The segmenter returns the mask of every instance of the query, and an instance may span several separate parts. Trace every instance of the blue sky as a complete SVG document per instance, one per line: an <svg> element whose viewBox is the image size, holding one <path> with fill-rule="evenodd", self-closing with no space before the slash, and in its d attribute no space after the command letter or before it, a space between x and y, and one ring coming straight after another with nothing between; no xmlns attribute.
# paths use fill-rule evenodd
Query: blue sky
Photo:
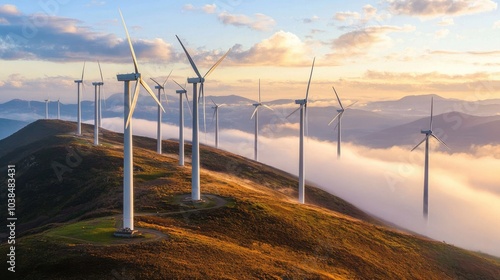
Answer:
<svg viewBox="0 0 500 280"><path fill-rule="evenodd" d="M252 1L230 0L208 1L148 1L144 4L134 1L88 1L42 0L38 1L0 2L0 102L14 98L31 99L60 98L65 102L74 102L76 87L73 81L80 75L83 61L87 61L86 79L90 88L91 81L99 79L96 60L100 60L104 71L106 91L110 93L120 92L122 86L116 80L116 73L128 73L133 70L123 28L119 20L118 7L122 10L135 46L142 72L146 77L163 78L173 69L172 78L182 81L193 74L175 36L179 35L199 66L202 73L228 49L232 49L229 56L211 76L207 83L208 95L236 94L251 98L256 95L257 81L261 77L264 98L299 98L304 94L311 62L316 57L311 93L314 98L333 98L330 86L334 85L345 98L365 100L393 99L408 95L436 93L445 97L454 97L472 100L500 97L500 15L497 2L490 0L393 0L369 1ZM174 84L169 82L168 86L173 93ZM84 99L91 99L90 93Z"/></svg>

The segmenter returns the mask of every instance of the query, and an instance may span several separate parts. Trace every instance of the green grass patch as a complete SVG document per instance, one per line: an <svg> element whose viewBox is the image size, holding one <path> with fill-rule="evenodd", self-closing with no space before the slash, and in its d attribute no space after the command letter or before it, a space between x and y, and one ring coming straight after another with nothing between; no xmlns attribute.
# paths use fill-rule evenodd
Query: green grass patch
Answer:
<svg viewBox="0 0 500 280"><path fill-rule="evenodd" d="M83 221L49 230L46 234L47 236L52 237L69 239L76 243L98 243L103 244L116 243L118 239L113 236L113 234L116 230L116 221L114 217L105 217L91 220Z"/></svg>

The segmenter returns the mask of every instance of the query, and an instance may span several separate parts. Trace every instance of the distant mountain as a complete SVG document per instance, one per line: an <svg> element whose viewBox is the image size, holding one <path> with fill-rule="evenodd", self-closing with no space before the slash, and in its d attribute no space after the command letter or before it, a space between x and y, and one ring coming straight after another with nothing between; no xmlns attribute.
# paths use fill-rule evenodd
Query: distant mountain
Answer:
<svg viewBox="0 0 500 280"><path fill-rule="evenodd" d="M190 166L179 167L176 159L178 143L164 140L163 156L155 152L155 139L134 136L134 162L135 224L144 234L143 238L119 239L111 236L121 222L122 195L123 134L102 130L101 146L93 146L91 125L83 125L83 136L74 136L75 123L40 119L0 142L0 147L10 146L10 150L0 154L0 161L16 165L16 261L16 276L20 279L298 279L497 279L500 274L500 259L461 249L445 243L431 240L383 224L342 199L309 185L306 189L306 205L297 205L297 178L275 168L214 148L201 146L201 177L203 202L194 203L185 199L190 193ZM3 238L0 248L1 252L9 252L11 245L4 242L8 228L2 227ZM5 198L8 190L0 187L0 197ZM5 280L11 273L4 269L0 273ZM1 166L1 180L5 182L5 166ZM7 211L0 211L0 219L6 220Z"/></svg>
<svg viewBox="0 0 500 280"><path fill-rule="evenodd" d="M433 125L433 132L450 146L452 152L465 152L469 151L472 145L500 144L500 116L480 117L454 112L434 116ZM386 148L394 146L411 146L416 144L424 137L419 131L429 129L430 119L431 118L427 117L405 124L378 131L359 138L354 140L355 143L377 148Z"/></svg>
<svg viewBox="0 0 500 280"><path fill-rule="evenodd" d="M16 120L0 118L0 140L12 134L22 128L28 124L28 122Z"/></svg>

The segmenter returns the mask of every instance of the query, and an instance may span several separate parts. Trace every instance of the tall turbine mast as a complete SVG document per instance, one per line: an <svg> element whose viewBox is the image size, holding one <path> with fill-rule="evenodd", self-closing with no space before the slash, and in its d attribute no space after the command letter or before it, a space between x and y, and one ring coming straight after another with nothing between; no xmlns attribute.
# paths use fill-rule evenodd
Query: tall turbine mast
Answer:
<svg viewBox="0 0 500 280"><path fill-rule="evenodd" d="M254 160L258 162L258 128L259 122L258 118L259 114L259 107L262 106L268 109L273 110L272 108L266 105L261 102L261 87L260 80L259 78L258 98L258 103L257 103L252 104L255 108L250 119L254 118L255 116L255 123L254 144Z"/></svg>
<svg viewBox="0 0 500 280"><path fill-rule="evenodd" d="M85 68L85 63L84 61L81 78L80 80L74 80L75 83L77 83L77 134L80 135L81 135L81 99L80 84L82 84L82 92L83 90L83 80Z"/></svg>
<svg viewBox="0 0 500 280"><path fill-rule="evenodd" d="M411 151L415 150L418 147L425 141L425 152L424 175L424 183L423 204L423 215L426 220L428 219L428 197L429 191L428 187L429 169L429 138L432 137L449 149L447 145L433 133L432 129L433 125L433 98L431 98L431 107L430 124L428 130L421 130L421 133L425 135L424 139L415 146Z"/></svg>
<svg viewBox="0 0 500 280"><path fill-rule="evenodd" d="M131 54L134 65L134 73L117 75L117 81L124 81L124 148L123 201L123 228L114 234L118 236L129 236L134 234L134 206L133 183L133 153L132 130L132 124L131 120L137 103L139 92L139 84L148 92L155 101L163 109L160 102L156 97L149 86L143 80L139 71L136 57L130 37L121 11L119 11L125 31ZM130 81L136 81L133 97L130 95Z"/></svg>
<svg viewBox="0 0 500 280"><path fill-rule="evenodd" d="M181 41L176 34L176 37L181 45L197 77L187 79L187 82L193 84L193 114L192 137L192 193L191 198L193 201L197 201L201 200L200 183L200 168L199 145L199 129L198 108L198 104L202 96L204 101L204 92L203 87L205 79L222 61L226 57L229 52L229 50L210 68L204 76L201 75L191 57ZM200 90L198 98L197 96L198 90L197 85L200 84ZM205 113L204 115L204 124L205 122ZM203 104L203 108L205 108L205 104Z"/></svg>
<svg viewBox="0 0 500 280"><path fill-rule="evenodd" d="M299 154L299 191L298 189L299 197L299 203L304 204L305 202L305 175L304 142L305 121L307 118L307 104L310 85L314 67L315 59L314 57L312 65L309 79L307 87L305 99L301 99L295 100L295 104L300 105L298 109L294 110L291 114L286 117L288 118L296 112L300 110L300 115Z"/></svg>
<svg viewBox="0 0 500 280"><path fill-rule="evenodd" d="M160 106L158 106L157 117L158 115L157 122L157 152L158 154L162 154L162 111ZM150 78L152 81L156 83L155 89L159 90L158 91L158 99L161 103L161 92L163 89L165 100L168 104L168 99L164 89L164 87L170 76L172 72L171 70L169 74L167 77L163 83L164 84L161 84L152 78Z"/></svg>
<svg viewBox="0 0 500 280"><path fill-rule="evenodd" d="M219 107L223 106L226 104L221 104L219 105L214 102L212 98L211 100L214 105L212 108L213 110L214 108L214 113L212 118L212 122L213 121L215 117L215 147L218 148L219 146L219 130L218 113Z"/></svg>
<svg viewBox="0 0 500 280"><path fill-rule="evenodd" d="M330 125L333 123L336 118L338 121L334 129L336 128L338 129L337 154L337 158L340 159L341 155L341 121L345 110L357 103L357 101L356 101L344 108L340 99L334 87L332 85L332 88L337 98L337 100L341 109L337 110L337 115L327 124Z"/></svg>
<svg viewBox="0 0 500 280"><path fill-rule="evenodd" d="M182 89L176 90L177 95L178 93L179 95L179 166L184 166L184 124L183 99L183 95L185 96L190 114L192 114L189 105L189 101L186 89L174 80L174 82Z"/></svg>

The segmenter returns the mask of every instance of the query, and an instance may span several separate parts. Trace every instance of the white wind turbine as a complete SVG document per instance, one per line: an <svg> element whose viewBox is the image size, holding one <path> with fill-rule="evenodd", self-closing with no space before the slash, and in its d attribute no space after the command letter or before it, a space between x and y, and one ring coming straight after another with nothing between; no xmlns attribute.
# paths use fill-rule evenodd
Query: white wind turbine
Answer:
<svg viewBox="0 0 500 280"><path fill-rule="evenodd" d="M313 72L314 65L315 61L314 57L312 65L309 79L307 87L305 99L301 99L295 100L295 104L301 105L289 115L288 114L287 119L289 117L299 110L300 110L300 132L299 137L300 135L299 144L299 203L304 204L305 200L305 168L304 161L305 163L304 156L304 139L305 121L307 118L307 104L310 84Z"/></svg>
<svg viewBox="0 0 500 280"><path fill-rule="evenodd" d="M334 87L332 86L333 89L338 101L339 105L342 109L337 110L337 115L327 124L330 125L334 122L335 119L339 120L334 128L338 128L337 154L337 158L340 158L341 154L341 121L344 113L346 109L352 106L358 102L356 101L344 108L338 95Z"/></svg>
<svg viewBox="0 0 500 280"><path fill-rule="evenodd" d="M45 102L45 119L46 119L50 118L48 116L48 105L50 101L50 99L46 99Z"/></svg>
<svg viewBox="0 0 500 280"><path fill-rule="evenodd" d="M74 80L75 83L77 83L77 134L80 135L81 135L81 101L80 84L82 84L82 92L83 90L83 81L85 66L85 61L83 67L82 71L82 75L80 80Z"/></svg>
<svg viewBox="0 0 500 280"><path fill-rule="evenodd" d="M101 87L104 83L103 82L102 71L100 71L101 75L101 82L93 82L92 84L95 88L95 94L94 115L94 145L99 145L99 138L98 133L99 135L100 119L101 104L100 91ZM101 70L99 61L98 63L99 67L99 70Z"/></svg>
<svg viewBox="0 0 500 280"><path fill-rule="evenodd" d="M103 87L104 84L103 79L102 69L101 68L99 60L98 63L101 79L101 83L99 86L98 92L99 102L99 110L98 127L102 128L102 115L103 101L105 105L105 100L104 89L101 96L101 86Z"/></svg>
<svg viewBox="0 0 500 280"><path fill-rule="evenodd" d="M211 108L214 109L214 113L212 118L212 122L213 121L215 117L215 147L218 148L219 146L219 128L218 117L218 113L219 107L226 105L224 104L216 104L211 98L211 102L215 105Z"/></svg>
<svg viewBox="0 0 500 280"><path fill-rule="evenodd" d="M259 80L258 103L251 104L255 107L255 108L250 119L254 118L255 116L255 126L254 145L254 160L258 162L258 123L259 125L258 118L259 114L258 113L259 107L262 106L271 110L273 110L272 108L266 105L261 102L261 93L260 78Z"/></svg>
<svg viewBox="0 0 500 280"><path fill-rule="evenodd" d="M176 93L179 94L179 99L180 97L179 104L179 166L184 166L184 122L183 101L183 95L185 96L190 114L192 114L189 105L189 98L188 100L187 90L179 84L174 80L175 83L181 88L180 90L176 90Z"/></svg>
<svg viewBox="0 0 500 280"><path fill-rule="evenodd" d="M162 126L161 128L162 122L162 109L158 104L158 108L157 115L158 116L157 123L157 152L158 154L162 154ZM164 86L168 80L172 72L171 70L169 74L167 77L163 83L164 84L161 84L152 78L149 78L158 85L154 86L156 87L154 88L158 90L158 99L161 103L161 92L163 89L165 100L168 104L168 99L164 89Z"/></svg>
<svg viewBox="0 0 500 280"><path fill-rule="evenodd" d="M421 133L425 135L424 139L414 147L411 151L415 150L418 147L425 141L425 156L424 177L424 183L423 206L423 215L426 220L428 217L428 179L429 157L429 138L432 137L441 143L449 149L447 145L432 132L433 118L433 98L431 98L431 108L430 123L429 130L421 130Z"/></svg>
<svg viewBox="0 0 500 280"><path fill-rule="evenodd" d="M229 50L208 70L206 74L202 77L197 68L194 62L186 49L177 35L176 36L184 51L197 77L193 78L188 78L187 82L193 84L193 114L192 137L192 197L191 197L193 201L198 201L201 199L200 188L200 169L199 146L199 131L198 108L198 103L201 97L203 100L204 124L205 122L205 101L204 91L203 87L205 79L222 61L226 57L230 50ZM200 88L199 97L196 96L198 91L197 86L198 83L200 83Z"/></svg>
<svg viewBox="0 0 500 280"><path fill-rule="evenodd" d="M134 206L133 183L133 159L132 124L131 119L138 100L139 92L139 83L143 87L162 108L161 104L151 89L142 78L138 68L138 64L131 40L121 11L119 11L126 34L134 66L135 73L117 75L117 81L124 81L124 150L123 201L123 229L117 233L120 234L128 234L134 231ZM136 81L133 98L130 94L130 81Z"/></svg>

